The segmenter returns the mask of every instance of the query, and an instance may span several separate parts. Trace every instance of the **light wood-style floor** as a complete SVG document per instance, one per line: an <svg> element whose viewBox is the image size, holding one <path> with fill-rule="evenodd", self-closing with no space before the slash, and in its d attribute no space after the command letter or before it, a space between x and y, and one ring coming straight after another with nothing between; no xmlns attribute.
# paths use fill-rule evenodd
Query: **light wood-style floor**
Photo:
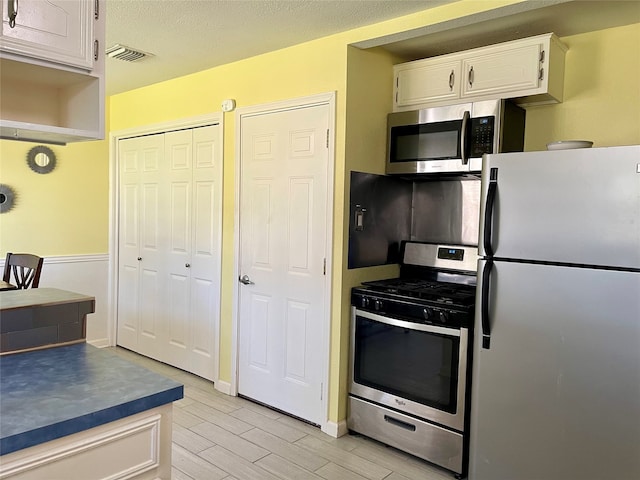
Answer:
<svg viewBox="0 0 640 480"><path fill-rule="evenodd" d="M452 480L452 474L419 459L359 435L347 435L337 439L322 433L320 429L245 399L225 395L215 390L212 383L183 371L117 347L109 349L122 357L184 384L184 398L174 403L173 424L172 480L270 480L279 479L322 480Z"/></svg>

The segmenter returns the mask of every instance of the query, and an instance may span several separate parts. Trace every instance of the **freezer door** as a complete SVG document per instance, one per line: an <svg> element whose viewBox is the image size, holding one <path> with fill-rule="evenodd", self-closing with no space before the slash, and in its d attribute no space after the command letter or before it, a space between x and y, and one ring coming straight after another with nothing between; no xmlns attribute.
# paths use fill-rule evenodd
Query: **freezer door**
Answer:
<svg viewBox="0 0 640 480"><path fill-rule="evenodd" d="M640 268L640 146L604 148L488 155L484 157L481 192L481 231L479 241L480 256L491 255L491 250L496 257L593 265Z"/></svg>
<svg viewBox="0 0 640 480"><path fill-rule="evenodd" d="M472 391L470 437L470 480L567 480L640 479L640 456L637 449L640 436L640 272L630 272L504 262L494 262L489 279L479 276L478 292L482 292L483 282L489 281L488 308L491 335L489 349L482 347L481 307L477 309ZM478 268L483 272L486 261L481 260Z"/></svg>

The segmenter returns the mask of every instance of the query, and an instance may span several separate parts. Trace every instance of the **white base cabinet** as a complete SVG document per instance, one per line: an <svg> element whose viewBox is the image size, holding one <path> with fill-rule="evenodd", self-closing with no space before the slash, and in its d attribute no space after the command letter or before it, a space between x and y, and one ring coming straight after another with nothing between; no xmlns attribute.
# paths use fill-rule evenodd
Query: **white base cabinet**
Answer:
<svg viewBox="0 0 640 480"><path fill-rule="evenodd" d="M552 33L538 36L406 63L394 66L394 111L403 111L467 101L478 101L492 99L513 98L519 105L525 105L561 102L563 97L564 61L566 49Z"/></svg>
<svg viewBox="0 0 640 480"><path fill-rule="evenodd" d="M2 102L0 109L0 138L60 144L104 138L104 36L105 17L104 6L99 0L18 0L0 0L2 23L0 34L0 83Z"/></svg>
<svg viewBox="0 0 640 480"><path fill-rule="evenodd" d="M167 404L126 418L81 432L2 456L0 460L0 479L23 480L61 479L69 480L128 479L144 480L171 479L172 404Z"/></svg>

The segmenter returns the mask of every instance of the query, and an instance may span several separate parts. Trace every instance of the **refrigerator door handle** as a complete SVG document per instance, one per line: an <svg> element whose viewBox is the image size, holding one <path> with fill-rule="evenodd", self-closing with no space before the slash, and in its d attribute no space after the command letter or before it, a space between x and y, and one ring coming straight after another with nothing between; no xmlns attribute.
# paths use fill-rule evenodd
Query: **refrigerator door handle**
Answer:
<svg viewBox="0 0 640 480"><path fill-rule="evenodd" d="M481 315L482 337L482 349L490 349L491 328L489 314L490 279L493 266L493 259L487 259L483 269L482 276L481 301Z"/></svg>
<svg viewBox="0 0 640 480"><path fill-rule="evenodd" d="M494 204L497 192L497 182L498 168L491 168L485 209L483 236L483 244L485 251L485 255L491 258L494 254L492 244L492 236L493 216Z"/></svg>

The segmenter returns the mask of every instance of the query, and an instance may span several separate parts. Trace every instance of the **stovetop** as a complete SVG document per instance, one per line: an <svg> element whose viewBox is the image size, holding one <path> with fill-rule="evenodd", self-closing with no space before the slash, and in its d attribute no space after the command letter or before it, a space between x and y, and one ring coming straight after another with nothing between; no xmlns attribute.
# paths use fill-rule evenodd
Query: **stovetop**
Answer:
<svg viewBox="0 0 640 480"><path fill-rule="evenodd" d="M418 299L423 299L445 305L449 305L459 307L465 307L472 306L475 301L475 286L422 279L417 279L394 278L377 281L364 282L360 290L381 293L386 293Z"/></svg>
<svg viewBox="0 0 640 480"><path fill-rule="evenodd" d="M471 326L475 309L476 275L471 269L475 266L474 247L465 247L445 246L415 242L406 242L399 277L366 282L352 289L352 304L356 309L381 315L399 318L416 323L425 323L450 327Z"/></svg>

